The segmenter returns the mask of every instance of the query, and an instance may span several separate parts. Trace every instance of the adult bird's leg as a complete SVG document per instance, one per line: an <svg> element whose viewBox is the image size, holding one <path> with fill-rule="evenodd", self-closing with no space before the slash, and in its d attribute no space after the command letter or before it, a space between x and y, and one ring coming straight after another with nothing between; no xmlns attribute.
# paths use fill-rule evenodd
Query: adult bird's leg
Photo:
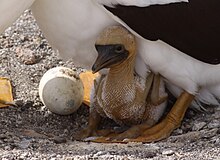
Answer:
<svg viewBox="0 0 220 160"><path fill-rule="evenodd" d="M185 91L179 96L179 97L169 113L168 114L160 123L145 131L144 132L141 136L135 139L129 139L129 142L149 142L158 141L166 138L170 136L170 135L173 131L174 130L179 127L187 109L193 100L195 96Z"/></svg>

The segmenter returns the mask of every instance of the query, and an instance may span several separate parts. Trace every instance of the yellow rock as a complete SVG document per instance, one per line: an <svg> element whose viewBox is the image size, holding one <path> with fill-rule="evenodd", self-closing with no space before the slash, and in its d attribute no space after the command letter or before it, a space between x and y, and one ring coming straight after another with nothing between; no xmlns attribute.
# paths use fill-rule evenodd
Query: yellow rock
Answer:
<svg viewBox="0 0 220 160"><path fill-rule="evenodd" d="M84 94L83 103L89 106L90 104L90 94L93 84L95 78L99 76L99 74L98 73L94 74L90 71L86 71L88 72L84 72L80 74L80 77L83 83L84 87Z"/></svg>
<svg viewBox="0 0 220 160"><path fill-rule="evenodd" d="M1 77L0 78L0 108L6 107L10 105L8 104L8 105L4 103L14 103L13 102L12 89L11 84L9 80L9 79Z"/></svg>

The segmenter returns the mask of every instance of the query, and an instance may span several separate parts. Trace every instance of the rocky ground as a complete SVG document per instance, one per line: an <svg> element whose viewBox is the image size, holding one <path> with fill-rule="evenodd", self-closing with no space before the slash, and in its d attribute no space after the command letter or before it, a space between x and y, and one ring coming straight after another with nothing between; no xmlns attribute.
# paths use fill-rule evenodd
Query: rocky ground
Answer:
<svg viewBox="0 0 220 160"><path fill-rule="evenodd" d="M81 69L76 67L71 61L64 62L58 57L58 53L52 49L42 34L31 15L30 11L26 11L6 32L0 35L0 76L7 77L11 80L13 87L13 92L15 100L19 103L19 107L11 107L0 109L0 159L70 159L148 159L207 159L220 159L220 108L211 106L207 108L207 112L196 112L190 109L187 114L180 128L175 131L168 139L155 143L144 144L140 143L118 144L100 144L85 142L72 141L71 136L85 126L88 118L88 107L82 105L77 112L69 116L61 116L53 114L44 107L39 98L38 93L38 86L40 79L45 72L49 69L56 66L65 66L80 71ZM110 124L113 122L107 122Z"/></svg>

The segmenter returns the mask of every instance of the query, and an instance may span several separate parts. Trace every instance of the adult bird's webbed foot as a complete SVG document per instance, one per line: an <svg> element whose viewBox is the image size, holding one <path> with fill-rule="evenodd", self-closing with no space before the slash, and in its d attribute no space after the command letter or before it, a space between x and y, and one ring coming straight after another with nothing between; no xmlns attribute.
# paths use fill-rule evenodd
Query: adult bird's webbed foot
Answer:
<svg viewBox="0 0 220 160"><path fill-rule="evenodd" d="M170 135L173 131L174 130L179 127L187 109L191 103L194 98L194 95L187 93L189 92L184 91L177 100L176 102L169 113L168 114L160 123L144 131L144 132L140 137L133 139L129 139L128 142L152 142L161 140L166 138L170 136Z"/></svg>
<svg viewBox="0 0 220 160"><path fill-rule="evenodd" d="M100 137L95 138L91 140L92 142L103 143L127 143L129 139L131 139L139 137L142 133L143 132L147 129L151 127L155 122L152 120L150 119L138 125L135 125L126 130L122 132L114 131L108 133L108 135Z"/></svg>
<svg viewBox="0 0 220 160"><path fill-rule="evenodd" d="M107 135L108 136L98 137L92 140L92 142L103 143L128 143L129 141L129 139L133 139L139 137L142 133L143 132L148 128L150 128L152 125L148 123L143 123L139 125L135 125L130 128L127 130L121 133L113 132L112 133Z"/></svg>
<svg viewBox="0 0 220 160"><path fill-rule="evenodd" d="M170 136L170 135L173 131L174 130L179 127L187 109L194 98L194 95L190 94L186 92L183 92L177 100L173 107L166 117L159 123L151 128L144 130L141 134L141 135L136 138L129 138L121 140L119 136L119 139L115 139L116 135L111 135L107 137L101 137L93 140L93 142L110 143L114 143L112 142L119 143L138 142L144 142L142 143L153 142L158 141L166 138Z"/></svg>
<svg viewBox="0 0 220 160"><path fill-rule="evenodd" d="M147 129L151 127L152 127L155 122L151 119L146 120L148 121L142 123L138 125L135 125L131 127L127 130L121 133L114 136L115 137L110 138L110 140L115 141L121 141L123 142L129 139L137 138L137 137L141 136L142 133Z"/></svg>
<svg viewBox="0 0 220 160"><path fill-rule="evenodd" d="M113 131L109 129L105 129L99 130L88 127L84 129L79 132L75 135L73 136L73 140L84 141L90 141L90 136L92 140L94 138L97 137L108 136L109 134L113 132Z"/></svg>

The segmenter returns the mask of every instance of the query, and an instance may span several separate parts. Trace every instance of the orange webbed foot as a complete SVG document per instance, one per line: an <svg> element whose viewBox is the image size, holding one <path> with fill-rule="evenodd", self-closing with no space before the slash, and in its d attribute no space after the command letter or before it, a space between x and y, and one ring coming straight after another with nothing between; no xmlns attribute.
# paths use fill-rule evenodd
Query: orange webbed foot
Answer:
<svg viewBox="0 0 220 160"><path fill-rule="evenodd" d="M114 137L117 137L117 135L111 135L107 137L101 137L94 140L93 141L93 142L106 143L119 143L138 142L144 142L142 143L153 142L158 141L166 138L170 136L170 135L173 131L174 130L179 127L187 109L194 98L194 95L190 94L186 92L183 92L177 100L173 107L166 117L166 118L162 120L159 124L156 125L151 128L147 129L139 136L137 138L120 140L114 140Z"/></svg>

